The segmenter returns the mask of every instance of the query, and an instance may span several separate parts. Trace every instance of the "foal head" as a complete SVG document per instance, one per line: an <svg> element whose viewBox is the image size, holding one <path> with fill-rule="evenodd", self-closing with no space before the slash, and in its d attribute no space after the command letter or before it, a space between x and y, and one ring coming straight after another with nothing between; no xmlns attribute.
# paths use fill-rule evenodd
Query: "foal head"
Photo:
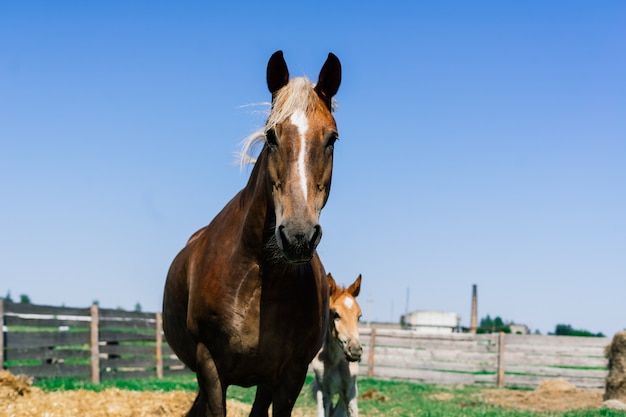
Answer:
<svg viewBox="0 0 626 417"><path fill-rule="evenodd" d="M329 195L332 173L334 144L338 137L336 124L332 114L332 99L338 90L341 79L341 66L337 57L331 53L322 68L316 85L306 78L300 77L289 80L289 73L281 51L277 51L270 58L267 69L267 83L272 96L272 108L265 129L265 139L268 158L267 183L276 219L275 232L276 242L284 258L291 263L307 262L311 259L322 234L319 217Z"/></svg>
<svg viewBox="0 0 626 417"><path fill-rule="evenodd" d="M355 361L359 360L362 354L362 347L359 338L358 322L361 315L361 310L356 298L360 292L361 274L349 288L338 287L335 282L330 272L327 277L329 282L330 298L330 318L329 329L333 340L335 340L344 352L345 358L349 361Z"/></svg>

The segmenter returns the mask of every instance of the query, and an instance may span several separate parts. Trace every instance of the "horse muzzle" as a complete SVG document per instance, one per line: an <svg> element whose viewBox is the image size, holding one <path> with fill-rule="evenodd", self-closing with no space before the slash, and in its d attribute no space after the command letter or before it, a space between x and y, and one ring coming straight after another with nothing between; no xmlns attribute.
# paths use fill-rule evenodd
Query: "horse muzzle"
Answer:
<svg viewBox="0 0 626 417"><path fill-rule="evenodd" d="M291 263L302 263L310 261L314 254L315 250L321 239L322 232L320 224L316 224L310 227L290 227L287 225L279 225L276 229L276 239L279 247L285 259Z"/></svg>
<svg viewBox="0 0 626 417"><path fill-rule="evenodd" d="M346 358L349 362L355 362L360 360L363 352L363 349L360 343L348 343L344 349L344 353Z"/></svg>

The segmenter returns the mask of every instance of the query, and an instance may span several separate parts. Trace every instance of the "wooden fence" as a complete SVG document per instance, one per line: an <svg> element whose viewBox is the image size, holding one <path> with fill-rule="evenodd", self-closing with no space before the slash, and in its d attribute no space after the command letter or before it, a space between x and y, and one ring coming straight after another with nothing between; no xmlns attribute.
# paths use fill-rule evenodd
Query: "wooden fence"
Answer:
<svg viewBox="0 0 626 417"><path fill-rule="evenodd" d="M104 379L143 378L150 376L172 375L189 372L173 353L167 344L163 342L160 313L129 312L111 309L101 309L94 305L89 308L72 308L19 304L0 300L0 315L3 330L0 334L0 365L15 374L25 374L38 378L46 378L68 376L97 383Z"/></svg>
<svg viewBox="0 0 626 417"><path fill-rule="evenodd" d="M361 328L361 340L364 346L364 352L360 366L360 376L385 380L402 380L430 384L459 384L534 388L545 379L561 378L580 388L603 388L608 370L604 350L611 338L494 334L422 334L414 331L377 328ZM38 378L69 376L98 383L102 379L161 377L165 375L189 374L189 370L178 360L163 339L160 313L143 313L108 309L55 307L13 303L0 300L0 317L4 330L0 335L0 365L16 374L22 373Z"/></svg>
<svg viewBox="0 0 626 417"><path fill-rule="evenodd" d="M401 380L432 384L459 384L534 388L546 379L561 379L581 388L604 388L608 369L608 361L604 355L605 346L611 343L611 338L497 334L467 334L461 333L439 334L423 334L408 330L373 329L361 329L361 340L364 345L364 355L360 367L360 374L378 379Z"/></svg>

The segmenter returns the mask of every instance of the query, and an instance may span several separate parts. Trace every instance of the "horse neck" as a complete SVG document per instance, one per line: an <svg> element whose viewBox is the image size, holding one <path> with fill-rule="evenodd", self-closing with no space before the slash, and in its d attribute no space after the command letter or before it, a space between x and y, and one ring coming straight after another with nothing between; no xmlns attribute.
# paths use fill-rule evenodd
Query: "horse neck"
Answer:
<svg viewBox="0 0 626 417"><path fill-rule="evenodd" d="M241 235L242 239L249 240L248 244L255 248L262 249L265 245L273 233L273 227L267 227L276 221L274 212L270 207L270 197L267 190L265 174L267 169L267 153L264 147L255 163L247 183L238 195L238 209L241 210L243 218Z"/></svg>

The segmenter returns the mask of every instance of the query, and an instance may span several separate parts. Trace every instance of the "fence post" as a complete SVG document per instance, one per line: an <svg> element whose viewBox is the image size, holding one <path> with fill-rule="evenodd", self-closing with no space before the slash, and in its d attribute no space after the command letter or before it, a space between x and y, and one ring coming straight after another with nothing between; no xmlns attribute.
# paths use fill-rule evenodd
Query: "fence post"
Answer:
<svg viewBox="0 0 626 417"><path fill-rule="evenodd" d="M0 370L4 370L4 322L5 324L4 317L4 308L3 304L4 300L0 298Z"/></svg>
<svg viewBox="0 0 626 417"><path fill-rule="evenodd" d="M498 343L497 366L497 387L500 388L504 387L504 379L505 375L504 368L505 338L505 332L500 332L498 336Z"/></svg>
<svg viewBox="0 0 626 417"><path fill-rule="evenodd" d="M162 315L159 311L156 314L156 371L158 380L163 378L163 369L162 346Z"/></svg>
<svg viewBox="0 0 626 417"><path fill-rule="evenodd" d="M372 328L371 329L369 345L368 366L368 372L367 374L368 378L373 378L374 374L374 354L376 338L376 327Z"/></svg>
<svg viewBox="0 0 626 417"><path fill-rule="evenodd" d="M98 306L95 304L93 304L90 309L91 318L90 333L91 354L91 358L90 362L91 366L91 382L94 384L100 384L100 372L99 349L99 315Z"/></svg>

